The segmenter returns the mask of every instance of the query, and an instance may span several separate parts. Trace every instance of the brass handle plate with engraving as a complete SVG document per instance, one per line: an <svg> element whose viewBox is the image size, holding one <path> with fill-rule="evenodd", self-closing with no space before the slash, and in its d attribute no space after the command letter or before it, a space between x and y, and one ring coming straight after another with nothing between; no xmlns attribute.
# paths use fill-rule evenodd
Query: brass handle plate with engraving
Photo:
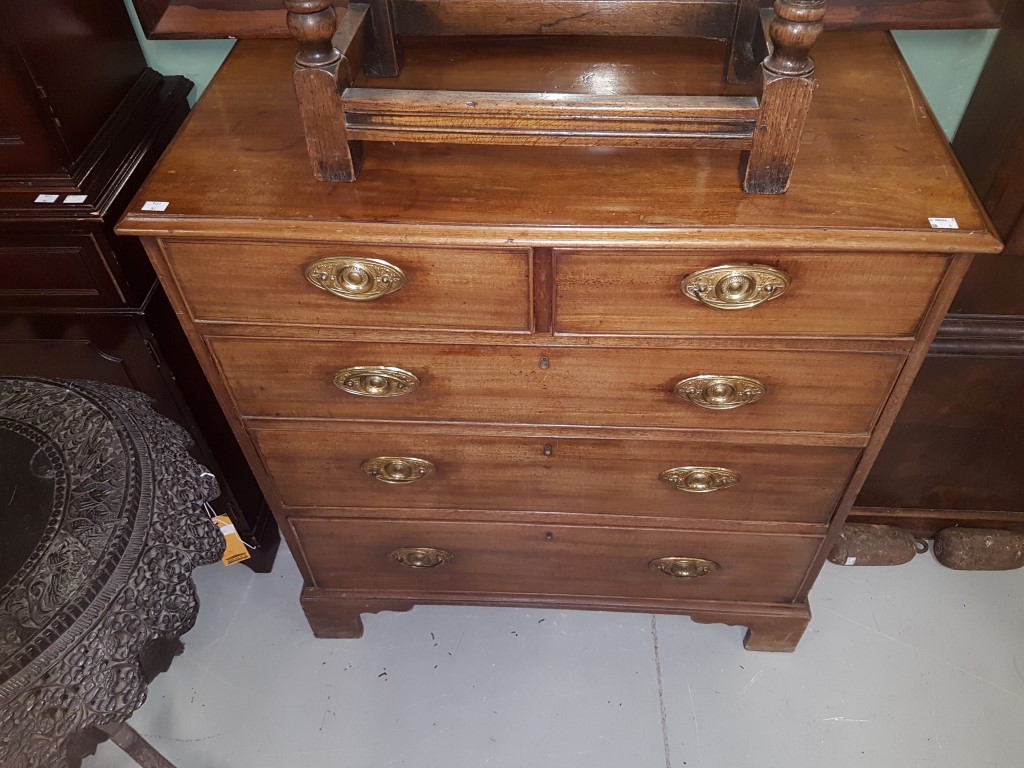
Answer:
<svg viewBox="0 0 1024 768"><path fill-rule="evenodd" d="M723 467L706 467L684 466L668 469L660 474L659 479L668 485L678 490L690 493L709 493L725 489L738 484L741 478L736 472Z"/></svg>
<svg viewBox="0 0 1024 768"><path fill-rule="evenodd" d="M699 407L712 410L724 410L733 409L759 400L767 391L766 386L758 380L747 376L727 375L698 375L681 380L675 384L673 391L675 395Z"/></svg>
<svg viewBox="0 0 1024 768"><path fill-rule="evenodd" d="M402 269L382 259L370 258L328 257L310 263L305 270L306 279L315 286L343 299L358 301L372 301L405 288L408 281Z"/></svg>
<svg viewBox="0 0 1024 768"><path fill-rule="evenodd" d="M416 375L397 366L354 366L336 371L332 383L344 392L355 395L369 397L390 397L407 395L418 389L421 383Z"/></svg>
<svg viewBox="0 0 1024 768"><path fill-rule="evenodd" d="M364 461L361 468L366 474L381 482L388 484L410 484L421 480L433 474L436 468L434 464L426 460L413 457L377 457Z"/></svg>
<svg viewBox="0 0 1024 768"><path fill-rule="evenodd" d="M427 547L404 547L392 551L388 554L388 558L406 567L417 569L436 568L454 559L454 554L444 550Z"/></svg>
<svg viewBox="0 0 1024 768"><path fill-rule="evenodd" d="M758 264L744 265L723 265L698 271L681 280L680 288L684 295L715 309L730 310L748 309L781 296L789 287L791 279L788 274L774 267Z"/></svg>
<svg viewBox="0 0 1024 768"><path fill-rule="evenodd" d="M705 577L717 571L720 566L713 561L701 558L672 556L653 559L649 564L650 568L670 577L690 579Z"/></svg>

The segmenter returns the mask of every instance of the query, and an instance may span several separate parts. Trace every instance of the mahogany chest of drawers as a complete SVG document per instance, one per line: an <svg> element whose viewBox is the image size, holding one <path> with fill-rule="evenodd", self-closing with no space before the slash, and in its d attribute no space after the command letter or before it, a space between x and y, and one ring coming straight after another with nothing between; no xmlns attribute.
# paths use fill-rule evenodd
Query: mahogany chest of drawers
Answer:
<svg viewBox="0 0 1024 768"><path fill-rule="evenodd" d="M826 35L816 50L819 83L790 193L776 197L746 197L738 188L736 158L722 152L481 146L373 145L355 184L319 183L311 178L289 75L294 46L284 41L241 42L122 221L120 231L140 235L267 495L306 580L302 601L314 631L324 636L359 636L361 613L407 609L418 603L521 605L676 613L748 627L748 649L793 650L810 618L807 594L973 254L999 251L1000 245L886 34ZM610 88L623 93L673 88L713 94L721 87L714 43L608 39L520 41L513 52L494 53L488 41L410 42L398 87L414 87L429 76L478 90L527 80L533 89ZM956 220L955 228L933 228L928 219Z"/></svg>

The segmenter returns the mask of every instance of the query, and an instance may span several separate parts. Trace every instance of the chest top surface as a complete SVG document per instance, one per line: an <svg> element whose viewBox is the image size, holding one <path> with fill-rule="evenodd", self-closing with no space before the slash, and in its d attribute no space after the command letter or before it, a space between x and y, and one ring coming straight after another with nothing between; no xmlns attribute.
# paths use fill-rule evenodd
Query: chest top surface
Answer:
<svg viewBox="0 0 1024 768"><path fill-rule="evenodd" d="M735 155L722 151L384 144L368 145L362 174L356 183L318 183L311 174L291 80L292 41L241 41L132 205L118 230L129 235L372 241L418 243L557 245L624 245L703 248L792 248L995 252L1001 246L889 35L882 33L826 34L814 52L820 86L812 105L790 192L780 196L746 196L740 189ZM505 41L500 48L485 39L409 40L403 76L383 83L401 88L431 87L607 93L723 93L720 46L710 41L583 39ZM933 229L929 218L955 218L958 229ZM164 212L142 211L145 201L166 201Z"/></svg>

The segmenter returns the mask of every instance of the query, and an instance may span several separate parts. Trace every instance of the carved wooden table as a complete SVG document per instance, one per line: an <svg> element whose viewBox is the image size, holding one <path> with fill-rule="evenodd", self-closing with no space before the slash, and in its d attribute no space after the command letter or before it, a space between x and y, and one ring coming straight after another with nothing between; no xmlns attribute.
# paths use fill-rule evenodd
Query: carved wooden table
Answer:
<svg viewBox="0 0 1024 768"><path fill-rule="evenodd" d="M99 728L146 767L170 765L123 722L145 701L146 684L169 649L181 647L177 637L191 629L199 606L190 574L195 567L219 559L224 543L203 508L218 492L216 479L186 453L190 439L181 428L153 412L143 394L95 382L0 377L0 705L0 765L9 768L75 766L96 745Z"/></svg>

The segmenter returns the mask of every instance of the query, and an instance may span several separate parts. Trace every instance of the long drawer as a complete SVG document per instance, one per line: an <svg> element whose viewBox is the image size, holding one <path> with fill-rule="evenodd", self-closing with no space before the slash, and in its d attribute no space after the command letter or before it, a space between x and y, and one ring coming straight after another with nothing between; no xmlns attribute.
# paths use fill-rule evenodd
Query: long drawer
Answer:
<svg viewBox="0 0 1024 768"><path fill-rule="evenodd" d="M948 264L948 257L931 255L783 253L725 255L698 251L668 253L609 250L556 250L556 282L555 331L563 333L645 335L859 336L912 337ZM690 296L684 291L686 281L692 282ZM725 264L736 268L714 271Z"/></svg>
<svg viewBox="0 0 1024 768"><path fill-rule="evenodd" d="M866 433L871 427L903 360L901 355L873 353L812 353L787 351L616 349L553 347L359 343L207 337L242 416L250 416L567 425ZM365 368L375 365L412 373L419 385L405 387L395 396L377 397L348 393L335 384L351 382L373 392L387 376L405 376L384 371L380 381L365 378ZM719 405L743 401L738 407L709 409L695 404L685 394L692 389L694 399ZM340 373L355 368L362 374Z"/></svg>
<svg viewBox="0 0 1024 768"><path fill-rule="evenodd" d="M254 429L250 431L284 505L307 507L365 507L427 509L521 510L658 517L827 523L859 455L858 449L787 446L745 446L692 441L658 441L496 436L477 433L455 436L414 429L384 431L360 427L350 430L308 431L293 429Z"/></svg>
<svg viewBox="0 0 1024 768"><path fill-rule="evenodd" d="M95 235L85 232L78 234L15 234L4 231L0 240L0 308L34 308L45 309L82 307L93 308L114 308L126 306L128 300L123 291L127 286L120 285L112 273L113 256L105 251ZM145 291L150 285L139 285Z"/></svg>
<svg viewBox="0 0 1024 768"><path fill-rule="evenodd" d="M532 321L530 260L528 249L397 248L354 245L163 241L164 251L194 319L205 321L226 320L365 328L530 331Z"/></svg>
<svg viewBox="0 0 1024 768"><path fill-rule="evenodd" d="M329 519L293 516L289 521L299 539L315 585L327 589L373 592L382 596L441 596L465 594L560 595L649 599L695 599L782 602L793 598L822 539L815 536L674 530L453 521L412 522L399 520ZM669 573L656 568L656 559ZM688 558L673 562L662 558Z"/></svg>

